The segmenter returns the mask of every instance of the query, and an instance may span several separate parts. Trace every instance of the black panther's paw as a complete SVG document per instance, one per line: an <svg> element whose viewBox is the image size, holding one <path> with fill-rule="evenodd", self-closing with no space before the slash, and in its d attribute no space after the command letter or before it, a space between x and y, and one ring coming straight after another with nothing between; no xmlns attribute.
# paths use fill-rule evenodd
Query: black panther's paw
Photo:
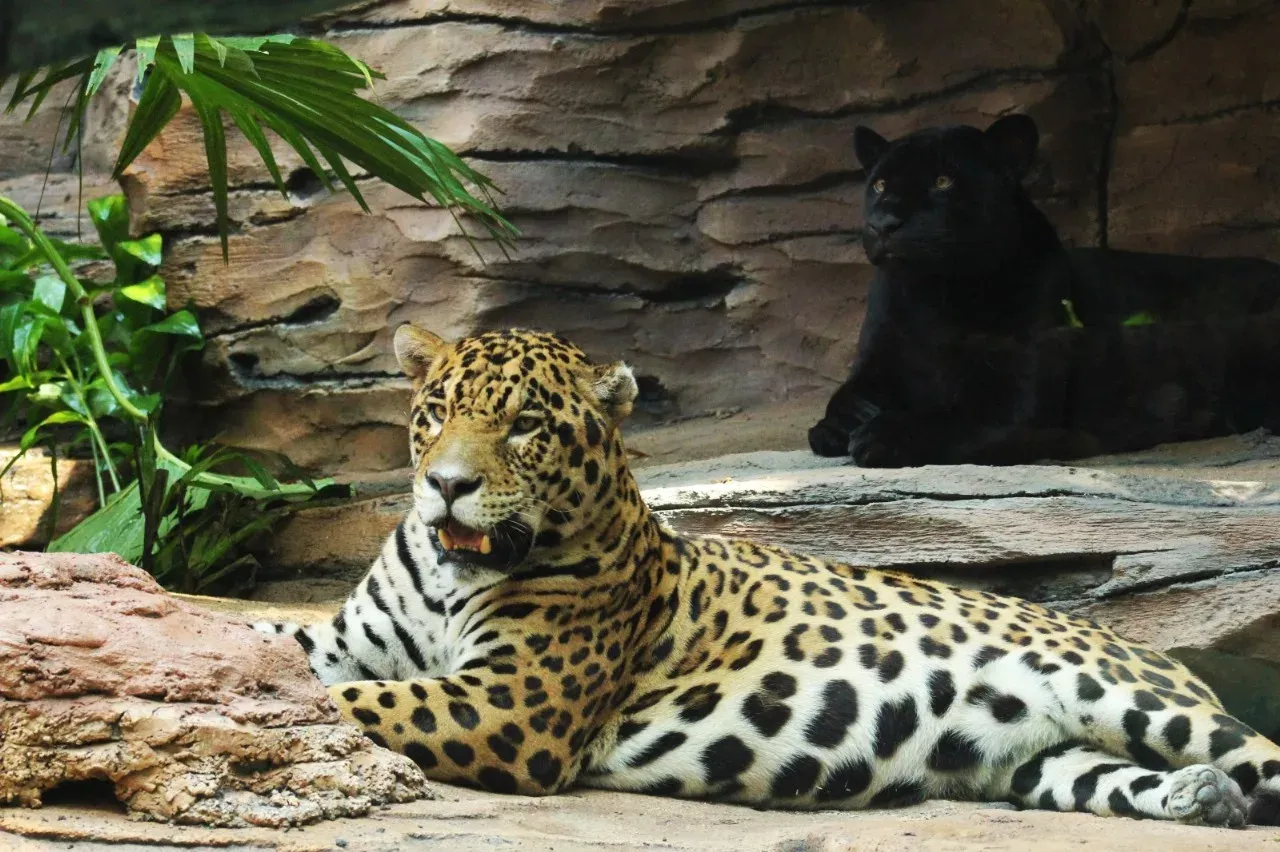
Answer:
<svg viewBox="0 0 1280 852"><path fill-rule="evenodd" d="M887 468L910 467L926 464L919 449L914 421L887 413L882 413L861 425L850 434L846 451L857 466L871 468Z"/></svg>
<svg viewBox="0 0 1280 852"><path fill-rule="evenodd" d="M825 457L841 457L848 455L849 439L849 432L826 418L811 427L808 433L809 446L814 454Z"/></svg>

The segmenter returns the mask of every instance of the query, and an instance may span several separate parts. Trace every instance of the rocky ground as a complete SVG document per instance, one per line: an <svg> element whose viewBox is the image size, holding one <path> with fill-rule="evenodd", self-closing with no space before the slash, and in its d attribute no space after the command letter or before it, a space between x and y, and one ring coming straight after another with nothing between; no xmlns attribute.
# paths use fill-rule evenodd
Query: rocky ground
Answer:
<svg viewBox="0 0 1280 852"><path fill-rule="evenodd" d="M437 849L449 852L492 852L499 849L526 852L766 852L914 852L923 848L935 852L1070 852L1077 849L1128 852L1271 852L1280 840L1280 830L1269 828L1233 830L1033 811L1022 812L965 803L935 802L903 810L855 813L828 812L797 814L594 791L541 799L493 796L440 786L436 800L394 806L359 820L339 820L291 830L178 828L134 822L105 810L60 805L37 811L0 809L0 845L8 852L49 852L71 848L81 852L143 852L147 850L233 850L237 852L395 852L414 849Z"/></svg>

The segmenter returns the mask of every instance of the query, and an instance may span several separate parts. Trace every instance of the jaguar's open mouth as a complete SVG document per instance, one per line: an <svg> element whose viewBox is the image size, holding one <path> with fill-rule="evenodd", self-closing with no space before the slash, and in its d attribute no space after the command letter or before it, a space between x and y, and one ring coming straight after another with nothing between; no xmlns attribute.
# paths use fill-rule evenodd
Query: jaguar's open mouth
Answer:
<svg viewBox="0 0 1280 852"><path fill-rule="evenodd" d="M530 552L533 542L532 534L528 526L513 519L507 519L488 529L471 528L451 517L436 523L433 541L439 562L460 567L481 568L510 571L523 562Z"/></svg>
<svg viewBox="0 0 1280 852"><path fill-rule="evenodd" d="M469 528L450 518L445 524L437 529L438 541L445 551L451 551L460 550L477 552L483 555L491 554L493 548L491 536L486 531Z"/></svg>

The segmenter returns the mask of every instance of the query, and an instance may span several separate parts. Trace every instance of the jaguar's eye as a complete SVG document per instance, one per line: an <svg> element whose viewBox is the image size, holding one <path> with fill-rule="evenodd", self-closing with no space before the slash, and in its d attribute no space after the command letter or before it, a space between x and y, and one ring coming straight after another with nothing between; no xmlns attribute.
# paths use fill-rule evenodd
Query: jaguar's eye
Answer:
<svg viewBox="0 0 1280 852"><path fill-rule="evenodd" d="M886 187L886 183L884 179L877 179L872 185L873 191L877 194L882 194Z"/></svg>
<svg viewBox="0 0 1280 852"><path fill-rule="evenodd" d="M939 175L935 181L935 188L939 190L949 190L954 184L953 179L947 175Z"/></svg>
<svg viewBox="0 0 1280 852"><path fill-rule="evenodd" d="M443 424L447 415L446 407L440 403L428 403L427 408L428 415L432 421L438 424Z"/></svg>
<svg viewBox="0 0 1280 852"><path fill-rule="evenodd" d="M534 415L521 415L513 422L512 429L512 434L520 435L532 433L541 427L543 421L541 417Z"/></svg>

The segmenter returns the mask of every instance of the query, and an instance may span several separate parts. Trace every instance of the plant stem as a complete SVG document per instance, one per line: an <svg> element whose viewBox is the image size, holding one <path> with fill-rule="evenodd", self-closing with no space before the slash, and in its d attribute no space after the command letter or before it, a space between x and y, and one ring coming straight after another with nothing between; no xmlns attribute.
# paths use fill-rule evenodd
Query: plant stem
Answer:
<svg viewBox="0 0 1280 852"><path fill-rule="evenodd" d="M111 480L114 492L120 491L121 487L116 470L110 456L110 451L96 419L91 413L90 406L81 389L80 382L83 377L73 372L63 356L59 353L57 357L65 375L83 410L83 421L90 432L92 440L91 447L95 440L103 455L103 463ZM95 450L95 463L98 456Z"/></svg>

